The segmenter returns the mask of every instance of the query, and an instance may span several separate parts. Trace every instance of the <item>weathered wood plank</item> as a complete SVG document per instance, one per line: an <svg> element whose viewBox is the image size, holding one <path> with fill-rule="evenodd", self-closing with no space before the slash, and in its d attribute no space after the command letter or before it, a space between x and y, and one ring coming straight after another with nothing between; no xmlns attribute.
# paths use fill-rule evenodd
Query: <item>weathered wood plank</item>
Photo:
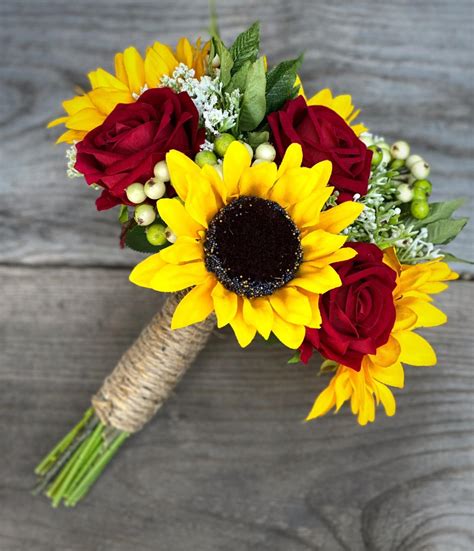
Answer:
<svg viewBox="0 0 474 551"><path fill-rule="evenodd" d="M160 296L127 283L128 270L27 268L0 268L0 339L2 354L0 358L0 456L2 460L0 487L0 547L2 551L197 550L371 550L471 549L473 545L473 416L472 333L474 285L457 281L438 301L451 318L447 326L426 332L440 354L438 368L408 368L406 389L398 394L399 413L389 420L381 413L375 425L362 429L347 410L306 425L301 420L326 381L317 377L317 362L307 367L287 366L287 352L258 342L244 353L226 330L214 337L155 421L127 445L88 499L73 511L51 509L45 500L29 496L35 462L81 414L88 400L123 351L162 302Z"/></svg>
<svg viewBox="0 0 474 551"><path fill-rule="evenodd" d="M52 145L57 132L45 130L46 122L59 114L61 101L70 96L75 84L86 86L85 73L99 65L111 68L114 53L132 43L142 47L157 39L172 43L183 34L194 36L204 33L207 25L207 0L146 2L104 0L99 3L88 0L38 2L31 0L3 0L0 6L0 44L3 56L0 84L0 182L1 204L0 231L2 238L0 263L130 266L137 259L134 253L121 251L117 246L116 213L95 213L92 192L81 183L67 180L64 173L63 149ZM223 37L229 40L256 18L262 19L263 47L271 62L306 51L302 75L308 93L328 85L339 93L350 92L363 111L362 119L373 129L391 139L406 138L432 163L436 198L472 196L473 155L470 122L472 118L472 3L468 0L453 2L404 0L394 3L296 0L290 3L283 0L266 1L255 5L254 0L241 0L238 4L221 2L218 9ZM457 255L474 257L472 224L451 248ZM469 214L467 205L460 214Z"/></svg>

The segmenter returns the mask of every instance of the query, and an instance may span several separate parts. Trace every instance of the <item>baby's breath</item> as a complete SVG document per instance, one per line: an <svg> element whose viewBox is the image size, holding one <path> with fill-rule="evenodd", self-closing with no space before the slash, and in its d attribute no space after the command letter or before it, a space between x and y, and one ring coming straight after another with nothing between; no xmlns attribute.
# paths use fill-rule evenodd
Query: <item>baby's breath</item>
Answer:
<svg viewBox="0 0 474 551"><path fill-rule="evenodd" d="M67 160L67 169L66 173L69 178L73 178L82 177L83 175L75 168L77 152L76 145L72 144L66 151L65 155Z"/></svg>
<svg viewBox="0 0 474 551"><path fill-rule="evenodd" d="M181 62L175 70L171 77L167 75L163 76L160 85L171 88L177 92L187 91L199 113L201 125L206 129L207 140L201 149L211 149L209 144L216 136L233 128L236 124L239 116L241 93L238 89L230 93L223 91L222 82L217 78L212 78L204 75L200 80L194 78L195 71Z"/></svg>

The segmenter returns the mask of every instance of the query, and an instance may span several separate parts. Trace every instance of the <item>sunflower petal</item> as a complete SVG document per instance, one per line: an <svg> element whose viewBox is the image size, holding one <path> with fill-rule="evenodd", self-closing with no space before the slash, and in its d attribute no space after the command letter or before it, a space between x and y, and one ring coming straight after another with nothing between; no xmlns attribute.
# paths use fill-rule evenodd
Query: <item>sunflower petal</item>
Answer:
<svg viewBox="0 0 474 551"><path fill-rule="evenodd" d="M286 150L286 151L278 169L277 178L281 178L289 169L301 167L301 165L303 158L302 148L300 144L292 143Z"/></svg>
<svg viewBox="0 0 474 551"><path fill-rule="evenodd" d="M214 308L213 302L211 296L212 291L216 284L216 279L209 275L205 281L195 287L181 300L176 309L173 316L171 326L173 330L188 326L203 321L213 312Z"/></svg>
<svg viewBox="0 0 474 551"><path fill-rule="evenodd" d="M245 195L266 198L276 179L277 171L276 163L265 162L258 165L250 167L243 171L239 184L239 195Z"/></svg>
<svg viewBox="0 0 474 551"><path fill-rule="evenodd" d="M161 258L167 263L174 264L181 264L186 262L190 262L203 259L203 246L197 239L186 236L180 236L175 243L163 249L160 253Z"/></svg>
<svg viewBox="0 0 474 551"><path fill-rule="evenodd" d="M235 315L230 324L236 336L238 342L241 347L244 348L250 344L254 338L256 334L256 328L252 325L248 323L244 320L243 313L243 301L239 299L239 303L236 315Z"/></svg>
<svg viewBox="0 0 474 551"><path fill-rule="evenodd" d="M151 282L158 271L166 265L166 263L163 259L160 254L153 254L135 266L130 274L129 279L131 282L138 286L150 288L151 286Z"/></svg>
<svg viewBox="0 0 474 551"><path fill-rule="evenodd" d="M192 218L178 198L169 199L166 198L158 200L157 205L158 212L160 216L171 229L178 237L183 236L193 237L196 238L199 231L203 230L203 226L198 223Z"/></svg>
<svg viewBox="0 0 474 551"><path fill-rule="evenodd" d="M339 233L357 219L363 210L365 205L355 202L347 201L320 213L318 227L332 233Z"/></svg>
<svg viewBox="0 0 474 551"><path fill-rule="evenodd" d="M166 292L176 292L202 283L207 279L209 275L202 261L199 261L190 263L178 265L168 264L164 266L156 273L151 282L151 287L157 291Z"/></svg>
<svg viewBox="0 0 474 551"><path fill-rule="evenodd" d="M342 284L340 277L334 269L330 266L326 266L322 268L317 268L312 266L308 263L303 262L297 273L297 277L292 280L288 285L298 287L313 293L322 294L330 290L341 286Z"/></svg>
<svg viewBox="0 0 474 551"><path fill-rule="evenodd" d="M273 309L285 320L294 324L307 325L312 320L312 311L308 297L295 288L286 286L279 289L268 298Z"/></svg>
<svg viewBox="0 0 474 551"><path fill-rule="evenodd" d="M435 365L437 360L435 352L429 343L422 336L410 331L403 331L392 334L399 343L401 348L400 361L407 364L415 366L431 366Z"/></svg>
<svg viewBox="0 0 474 551"><path fill-rule="evenodd" d="M300 347L305 337L305 329L304 325L297 325L288 322L275 313L273 319L272 331L279 340L286 346L291 349L296 349Z"/></svg>
<svg viewBox="0 0 474 551"><path fill-rule="evenodd" d="M309 413L306 418L306 422L307 421L320 417L324 415L335 406L336 402L336 398L334 388L332 380L328 387L327 387L319 394L314 403Z"/></svg>
<svg viewBox="0 0 474 551"><path fill-rule="evenodd" d="M172 150L166 154L166 161L170 175L171 182L179 197L184 201L186 200L189 188L189 180L201 178L201 171L197 165L188 157L182 153L176 150Z"/></svg>
<svg viewBox="0 0 474 551"><path fill-rule="evenodd" d="M145 82L144 62L138 50L134 47L128 47L123 54L123 61L129 85L129 88L133 93L140 94Z"/></svg>
<svg viewBox="0 0 474 551"><path fill-rule="evenodd" d="M244 145L237 141L233 141L229 146L225 154L223 162L223 167L224 181L227 191L227 196L233 196L238 194L238 184L243 172L250 166L251 160L250 156Z"/></svg>
<svg viewBox="0 0 474 551"><path fill-rule="evenodd" d="M268 339L272 330L273 320L273 310L267 298L262 297L251 299L243 298L243 317L246 322L255 326L258 332L264 339Z"/></svg>
<svg viewBox="0 0 474 551"><path fill-rule="evenodd" d="M229 291L218 281L212 292L212 296L217 319L217 327L220 328L230 323L237 313L238 305L238 297L234 292Z"/></svg>

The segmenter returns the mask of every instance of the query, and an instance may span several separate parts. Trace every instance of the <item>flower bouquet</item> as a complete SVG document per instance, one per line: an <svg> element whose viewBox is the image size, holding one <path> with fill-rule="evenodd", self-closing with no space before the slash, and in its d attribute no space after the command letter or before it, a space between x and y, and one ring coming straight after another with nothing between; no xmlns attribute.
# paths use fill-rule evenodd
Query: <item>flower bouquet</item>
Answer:
<svg viewBox="0 0 474 551"><path fill-rule="evenodd" d="M452 216L463 201L431 202L430 165L401 140L391 145L355 121L359 113L348 95L335 96L328 88L308 97L298 76L301 57L271 65L259 53L259 26L256 22L228 48L214 31L209 42L192 44L183 37L174 49L156 41L142 56L133 46L116 55L114 74L100 68L88 74L92 89L62 103L66 114L49 124L67 127L57 142L68 142L67 173L72 178L79 177L100 193L95 201L98 211L118 207L120 245L148 254L130 273L131 283L171 295L105 381L80 421L37 466L37 492L45 493L55 505L73 506L83 498L128 437L143 427L157 412L215 329L230 325L240 346L245 348L257 337L289 348L289 363L308 362L316 349L324 358L320 371L331 375L328 385L316 399L306 419L314 419L348 403L361 426L373 421L379 404L390 417L397 409L391 388L404 387L404 364L427 367L436 363L435 351L416 329L444 324L447 318L432 302L432 295L447 289L446 282L457 277L444 261L457 259L442 249L463 229L467 219Z"/></svg>

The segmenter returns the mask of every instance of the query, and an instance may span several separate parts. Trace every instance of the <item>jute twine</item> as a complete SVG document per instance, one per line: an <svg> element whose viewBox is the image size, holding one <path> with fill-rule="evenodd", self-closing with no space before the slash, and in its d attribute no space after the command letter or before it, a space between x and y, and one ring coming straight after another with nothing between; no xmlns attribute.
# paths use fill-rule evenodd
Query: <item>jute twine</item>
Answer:
<svg viewBox="0 0 474 551"><path fill-rule="evenodd" d="M100 420L105 424L125 432L137 432L150 420L167 399L174 388L206 343L215 325L215 316L211 316L203 322L179 330L171 330L171 321L174 311L185 293L176 293L167 299L162 309L143 330L132 346L124 353L112 373L105 379L101 388L92 399L92 404Z"/></svg>

